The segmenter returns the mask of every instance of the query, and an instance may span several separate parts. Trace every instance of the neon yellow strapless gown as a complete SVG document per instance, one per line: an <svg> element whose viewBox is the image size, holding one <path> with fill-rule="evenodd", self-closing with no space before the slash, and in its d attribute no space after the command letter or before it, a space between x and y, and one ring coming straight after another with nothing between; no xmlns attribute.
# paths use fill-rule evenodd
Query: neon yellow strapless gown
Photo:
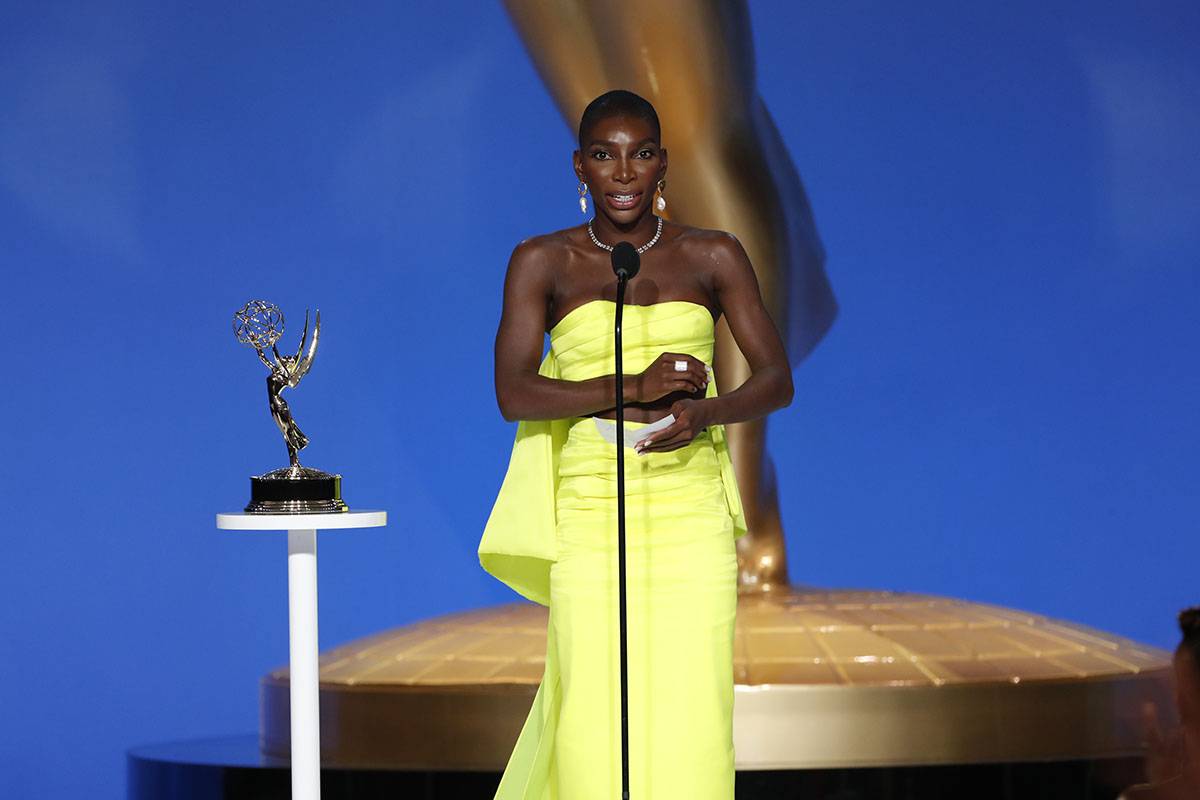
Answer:
<svg viewBox="0 0 1200 800"><path fill-rule="evenodd" d="M544 675L497 790L496 800L607 800L620 797L621 779L617 518L614 446L602 438L592 417L519 423L508 470L478 548L482 567L522 595L550 608ZM736 608L737 563L734 541L747 530L723 428L716 424L676 451L640 455L626 448L626 547L630 784L631 800L732 800L734 793L732 646ZM623 325L623 354L626 374L638 373L663 352L686 353L712 364L714 323L707 307L688 301L668 301L646 306L625 306ZM538 374L571 381L615 373L611 342L615 303L595 299L571 311L550 331L550 347ZM710 379L707 395L716 396L715 381Z"/></svg>

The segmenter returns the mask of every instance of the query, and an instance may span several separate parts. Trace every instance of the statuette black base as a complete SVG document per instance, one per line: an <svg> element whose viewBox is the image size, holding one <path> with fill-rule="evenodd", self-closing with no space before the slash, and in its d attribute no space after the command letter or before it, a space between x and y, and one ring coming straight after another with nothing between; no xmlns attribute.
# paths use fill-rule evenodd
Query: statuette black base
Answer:
<svg viewBox="0 0 1200 800"><path fill-rule="evenodd" d="M244 510L248 513L277 514L300 514L335 513L349 511L348 506L341 500L341 476L302 466L279 469L259 476L251 477L251 500Z"/></svg>

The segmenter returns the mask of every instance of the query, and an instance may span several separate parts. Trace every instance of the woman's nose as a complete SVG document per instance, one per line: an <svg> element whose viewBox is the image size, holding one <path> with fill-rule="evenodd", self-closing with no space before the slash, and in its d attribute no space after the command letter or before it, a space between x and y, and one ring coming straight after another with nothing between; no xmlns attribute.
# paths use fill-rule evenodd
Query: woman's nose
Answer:
<svg viewBox="0 0 1200 800"><path fill-rule="evenodd" d="M614 179L623 183L628 183L635 179L636 175L633 169L632 162L628 159L619 159L617 162Z"/></svg>

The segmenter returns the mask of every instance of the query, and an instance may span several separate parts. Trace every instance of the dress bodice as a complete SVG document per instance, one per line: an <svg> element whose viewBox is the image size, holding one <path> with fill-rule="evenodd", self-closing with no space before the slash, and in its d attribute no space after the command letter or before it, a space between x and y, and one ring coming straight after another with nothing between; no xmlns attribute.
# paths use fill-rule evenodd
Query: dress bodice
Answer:
<svg viewBox="0 0 1200 800"><path fill-rule="evenodd" d="M714 341L714 321L708 307L691 301L673 300L647 305L625 304L622 318L623 367L626 374L639 373L663 352L686 353L708 364L712 364ZM613 351L613 330L616 305L613 301L597 299L589 301L569 311L550 331L550 347L563 379L577 381L615 373L615 359Z"/></svg>
<svg viewBox="0 0 1200 800"><path fill-rule="evenodd" d="M559 456L568 435L570 419L523 420L518 423L509 465L480 542L478 554L484 569L525 597L543 605L550 604L549 580L550 566L557 558L555 497L559 480ZM640 372L663 352L686 353L711 365L713 357L713 317L705 306L689 301L675 300L646 305L625 305L622 329L624 372ZM546 378L577 381L615 373L615 358L612 352L615 302L597 298L569 311L550 331L550 346L537 373ZM708 429L720 468L728 509L732 518L735 539L747 533L746 522L723 424L713 424ZM709 382L704 396L717 396L715 372Z"/></svg>

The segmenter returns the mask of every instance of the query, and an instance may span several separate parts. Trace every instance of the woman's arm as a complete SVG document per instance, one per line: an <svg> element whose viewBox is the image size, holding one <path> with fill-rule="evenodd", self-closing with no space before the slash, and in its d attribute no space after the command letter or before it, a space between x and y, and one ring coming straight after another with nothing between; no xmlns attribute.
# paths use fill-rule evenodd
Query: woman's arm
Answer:
<svg viewBox="0 0 1200 800"><path fill-rule="evenodd" d="M791 371L780 334L764 305L755 273L747 255L739 241L732 234L721 233L709 246L715 266L714 281L717 297L735 341L748 362L752 375L735 390L724 395L703 400L710 406L708 424L726 424L759 418L790 404L794 393Z"/></svg>
<svg viewBox="0 0 1200 800"><path fill-rule="evenodd" d="M713 276L714 290L735 341L749 364L751 375L741 386L725 395L697 400L680 400L671 407L676 421L666 428L647 436L639 451L665 451L684 446L708 425L733 423L758 418L790 404L794 391L790 368L781 338L763 303L755 273L741 244L729 233L714 234L695 244L704 251L697 255L696 262L710 261L714 266Z"/></svg>
<svg viewBox="0 0 1200 800"><path fill-rule="evenodd" d="M607 375L581 381L553 379L537 374L543 348L548 300L553 296L553 245L540 238L519 243L511 256L505 280L502 312L495 343L495 386L497 401L503 416L507 421L553 419L587 415L614 408L615 375ZM675 373L668 382L655 375L625 375L624 398L627 403L654 401L671 391L703 389L705 378L699 363L687 373ZM682 355L663 354L671 357L686 358Z"/></svg>

